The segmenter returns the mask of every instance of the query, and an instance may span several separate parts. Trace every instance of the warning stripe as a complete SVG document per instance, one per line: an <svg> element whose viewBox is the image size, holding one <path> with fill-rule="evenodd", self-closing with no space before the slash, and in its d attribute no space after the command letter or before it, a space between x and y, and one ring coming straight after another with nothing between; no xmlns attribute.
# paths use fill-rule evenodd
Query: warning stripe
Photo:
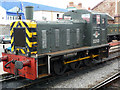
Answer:
<svg viewBox="0 0 120 90"><path fill-rule="evenodd" d="M10 24L10 31L12 29L15 22L14 22Z"/></svg>
<svg viewBox="0 0 120 90"><path fill-rule="evenodd" d="M10 29L11 43L11 49L12 53L15 49L19 50L19 52L23 53L21 54L26 54L27 52L31 52L31 54L36 54L37 53L37 49L32 46L38 45L37 44L37 40L36 39L32 39L34 35L35 37L37 35L36 30L36 26L37 26L35 22L29 22L17 21L10 24ZM26 38L25 36L26 42L26 47L23 49L17 47L17 49L15 45L14 47L14 37L15 39L14 34L14 28L25 28L26 34Z"/></svg>

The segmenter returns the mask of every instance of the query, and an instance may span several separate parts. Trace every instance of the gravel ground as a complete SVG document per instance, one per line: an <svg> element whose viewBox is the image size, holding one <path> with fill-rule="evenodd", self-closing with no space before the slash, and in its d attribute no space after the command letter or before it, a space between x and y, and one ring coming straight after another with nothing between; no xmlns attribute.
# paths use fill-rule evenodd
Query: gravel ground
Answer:
<svg viewBox="0 0 120 90"><path fill-rule="evenodd" d="M48 82L41 85L37 85L33 87L36 88L90 88L94 85L95 85L101 81L102 80L103 80L111 75L112 75L117 72L118 72L118 63L120 63L120 60L116 59L117 60L111 61L97 65L93 67L87 68L86 70L82 70L78 72L67 77L67 76L62 77L64 78L59 78L55 80L51 81L48 81ZM31 89L33 89L32 87Z"/></svg>

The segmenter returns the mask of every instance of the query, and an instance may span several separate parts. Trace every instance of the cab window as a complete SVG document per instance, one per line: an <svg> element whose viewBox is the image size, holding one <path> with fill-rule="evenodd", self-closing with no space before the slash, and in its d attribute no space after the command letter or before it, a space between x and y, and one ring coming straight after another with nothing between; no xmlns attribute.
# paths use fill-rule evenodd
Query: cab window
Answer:
<svg viewBox="0 0 120 90"><path fill-rule="evenodd" d="M102 26L105 26L106 25L106 21L104 17L102 20Z"/></svg>
<svg viewBox="0 0 120 90"><path fill-rule="evenodd" d="M93 15L93 25L99 27L100 25L100 15Z"/></svg>
<svg viewBox="0 0 120 90"><path fill-rule="evenodd" d="M86 20L89 24L90 20L90 14L82 14L81 16L83 20Z"/></svg>

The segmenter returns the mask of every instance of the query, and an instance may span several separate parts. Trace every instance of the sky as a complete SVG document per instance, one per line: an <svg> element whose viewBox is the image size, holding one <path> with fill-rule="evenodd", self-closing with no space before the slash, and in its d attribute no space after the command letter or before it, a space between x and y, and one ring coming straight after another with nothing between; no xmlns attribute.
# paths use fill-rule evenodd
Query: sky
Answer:
<svg viewBox="0 0 120 90"><path fill-rule="evenodd" d="M46 5L55 7L62 8L66 9L68 4L70 3L68 2L72 2L70 1L74 2L74 4L78 5L76 4L81 3L82 3L83 7L85 7L87 10L88 7L92 8L96 5L102 1L104 0L22 0L20 1L25 1L34 3Z"/></svg>

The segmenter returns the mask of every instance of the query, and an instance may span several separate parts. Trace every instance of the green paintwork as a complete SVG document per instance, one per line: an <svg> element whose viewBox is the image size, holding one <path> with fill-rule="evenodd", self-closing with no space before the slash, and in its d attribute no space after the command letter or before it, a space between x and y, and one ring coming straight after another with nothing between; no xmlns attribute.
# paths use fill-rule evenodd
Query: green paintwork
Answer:
<svg viewBox="0 0 120 90"><path fill-rule="evenodd" d="M109 24L107 30L108 28L108 32L107 32L109 36L112 35L119 35L120 33L120 24Z"/></svg>
<svg viewBox="0 0 120 90"><path fill-rule="evenodd" d="M37 41L38 45L37 48L38 54L40 54L44 53L60 51L70 49L79 48L85 46L93 46L105 44L107 43L107 15L102 13L98 13L86 10L73 10L75 11L70 11L64 14L63 17L65 19L71 19L69 20L62 20L54 22L50 21L38 21L37 24ZM92 24L94 23L93 18L93 16L98 16L96 15L100 16L100 24L98 27L96 24ZM104 19L104 25L102 25L102 19ZM67 17L67 18L64 17L68 16Z"/></svg>
<svg viewBox="0 0 120 90"><path fill-rule="evenodd" d="M48 22L42 23L44 22L37 22L38 27L37 31L38 39L38 54L42 53L46 53L51 52L59 51L67 49L78 48L83 46L83 32L85 25L84 23L86 22L78 22L80 23L72 22ZM44 31L45 33L46 31L46 35L42 35ZM57 33L56 30L59 32L59 35L55 34ZM77 30L80 32L78 32L79 34L77 35ZM46 44L44 48L43 45L45 44ZM77 37L79 35L78 39ZM69 32L66 31L68 30ZM43 41L44 39L44 43ZM78 40L80 41L77 41Z"/></svg>
<svg viewBox="0 0 120 90"><path fill-rule="evenodd" d="M90 16L90 21L85 23L84 38L84 45L87 46L91 46L103 44L107 43L107 15L103 13L99 13L91 11L85 10L77 10L73 11L70 11L64 14L64 16L68 16L71 15L73 21L74 20L83 20L82 15L85 14L91 15ZM95 16L98 15L100 16L100 24L98 27L95 23L94 25L95 22L93 20L93 16ZM105 25L103 27L102 20L102 19L106 19L104 20L105 24L104 22ZM97 33L99 35L94 35Z"/></svg>

